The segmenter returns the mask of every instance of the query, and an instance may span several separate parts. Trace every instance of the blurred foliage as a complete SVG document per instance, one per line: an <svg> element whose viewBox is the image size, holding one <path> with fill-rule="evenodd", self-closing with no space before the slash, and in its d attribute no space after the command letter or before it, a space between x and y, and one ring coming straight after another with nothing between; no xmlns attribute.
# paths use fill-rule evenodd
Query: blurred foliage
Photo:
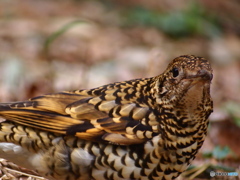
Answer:
<svg viewBox="0 0 240 180"><path fill-rule="evenodd" d="M66 24L59 29L55 32L50 35L46 40L43 47L44 47L44 52L47 56L49 48L49 47L53 41L62 35L67 31L73 27L80 24L85 23L87 23L87 21L81 20L76 20L72 21Z"/></svg>
<svg viewBox="0 0 240 180"><path fill-rule="evenodd" d="M231 152L230 148L227 146L222 147L218 146L217 146L213 149L212 153L213 157L220 160L226 158Z"/></svg>
<svg viewBox="0 0 240 180"><path fill-rule="evenodd" d="M240 104L238 103L236 103L232 101L229 102L224 105L224 109L226 109L226 110L230 116L231 116L235 124L240 127L240 110L239 112L240 108Z"/></svg>
<svg viewBox="0 0 240 180"><path fill-rule="evenodd" d="M175 38L183 37L191 35L202 35L208 37L214 37L220 35L222 31L220 24L216 16L210 14L205 11L204 7L199 4L195 3L190 3L187 9L176 10L169 12L162 12L150 9L147 9L143 7L136 7L132 9L128 9L127 11L124 11L123 16L124 20L123 21L125 26L134 26L138 25L142 26L155 27L162 31L168 35Z"/></svg>
<svg viewBox="0 0 240 180"><path fill-rule="evenodd" d="M228 157L228 156L232 156L234 157L235 155L228 146L220 147L221 146L216 146L212 151L203 153L203 156L206 158L212 158L212 157L218 160L222 160Z"/></svg>

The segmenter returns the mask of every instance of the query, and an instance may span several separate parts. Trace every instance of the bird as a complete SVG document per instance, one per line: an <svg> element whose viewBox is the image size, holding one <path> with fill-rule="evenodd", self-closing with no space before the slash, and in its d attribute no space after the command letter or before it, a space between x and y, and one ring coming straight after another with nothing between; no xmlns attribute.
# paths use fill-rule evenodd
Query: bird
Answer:
<svg viewBox="0 0 240 180"><path fill-rule="evenodd" d="M206 138L209 121L208 117L213 111L213 103L210 93L210 88L213 77L213 71L209 61L205 58L192 55L183 55L173 59L169 64L164 72L154 77L135 79L121 82L117 82L90 89L85 89L65 91L38 96L25 101L6 103L0 103L0 117L4 120L0 121L0 157L8 160L21 166L35 171L45 178L59 180L167 180L174 179L184 172L195 157Z"/></svg>

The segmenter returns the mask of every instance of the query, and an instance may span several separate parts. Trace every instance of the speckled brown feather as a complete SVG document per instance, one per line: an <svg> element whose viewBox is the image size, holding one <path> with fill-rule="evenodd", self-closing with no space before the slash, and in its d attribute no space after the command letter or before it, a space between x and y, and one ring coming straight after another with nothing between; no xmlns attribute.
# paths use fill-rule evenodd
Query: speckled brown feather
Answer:
<svg viewBox="0 0 240 180"><path fill-rule="evenodd" d="M187 166L194 157L204 141L208 123L208 117L212 111L212 101L210 95L210 84L212 77L212 70L208 61L200 57L186 55L178 57L171 62L163 74L152 78L146 78L114 83L88 90L67 91L59 93L46 95L33 98L28 101L22 102L0 104L0 116L7 120L0 125L0 142L10 142L24 146L24 143L29 150L34 152L43 151L41 159L44 167L54 166L57 174L64 174L68 171L56 169L55 160L48 155L54 152L69 154L81 159L77 154L86 152L92 158L91 163L86 166L80 164L76 170L77 165L71 165L71 173L67 176L70 180L73 174L74 179L81 179L83 171L89 175L83 179L93 178L106 179L171 179L178 176ZM29 132L24 138L15 137L19 131L23 134ZM52 175L41 173L46 177L58 177L52 169ZM45 158L50 158L49 165L44 164ZM49 168L40 168L40 172L45 171ZM29 140L34 133L35 140ZM71 164L71 158L65 161ZM53 146L56 140L58 145ZM52 137L47 140L46 136ZM45 134L43 139L41 134Z"/></svg>

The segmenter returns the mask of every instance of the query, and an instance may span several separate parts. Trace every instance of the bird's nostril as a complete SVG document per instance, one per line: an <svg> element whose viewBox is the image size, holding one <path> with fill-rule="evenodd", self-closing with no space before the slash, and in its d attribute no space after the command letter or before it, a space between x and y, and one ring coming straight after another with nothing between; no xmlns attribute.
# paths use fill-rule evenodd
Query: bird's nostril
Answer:
<svg viewBox="0 0 240 180"><path fill-rule="evenodd" d="M207 70L203 69L202 68L199 72L198 70L198 76L204 77L203 78L208 80L212 80L213 76L213 74Z"/></svg>

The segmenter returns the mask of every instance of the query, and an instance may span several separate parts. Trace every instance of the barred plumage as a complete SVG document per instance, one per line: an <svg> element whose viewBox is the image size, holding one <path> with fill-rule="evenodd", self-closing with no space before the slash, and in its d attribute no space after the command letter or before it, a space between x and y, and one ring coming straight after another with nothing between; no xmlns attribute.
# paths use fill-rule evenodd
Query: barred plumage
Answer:
<svg viewBox="0 0 240 180"><path fill-rule="evenodd" d="M208 123L208 117L212 111L213 105L210 95L210 85L212 77L212 70L208 61L200 57L185 55L174 59L163 73L156 77L139 79L105 85L94 89L69 91L36 97L24 102L8 103L0 103L0 116L6 120L0 123L0 156L30 169L37 170L41 175L50 179L66 180L83 179L113 180L134 179L146 180L151 179L173 179L186 169L205 139Z"/></svg>

